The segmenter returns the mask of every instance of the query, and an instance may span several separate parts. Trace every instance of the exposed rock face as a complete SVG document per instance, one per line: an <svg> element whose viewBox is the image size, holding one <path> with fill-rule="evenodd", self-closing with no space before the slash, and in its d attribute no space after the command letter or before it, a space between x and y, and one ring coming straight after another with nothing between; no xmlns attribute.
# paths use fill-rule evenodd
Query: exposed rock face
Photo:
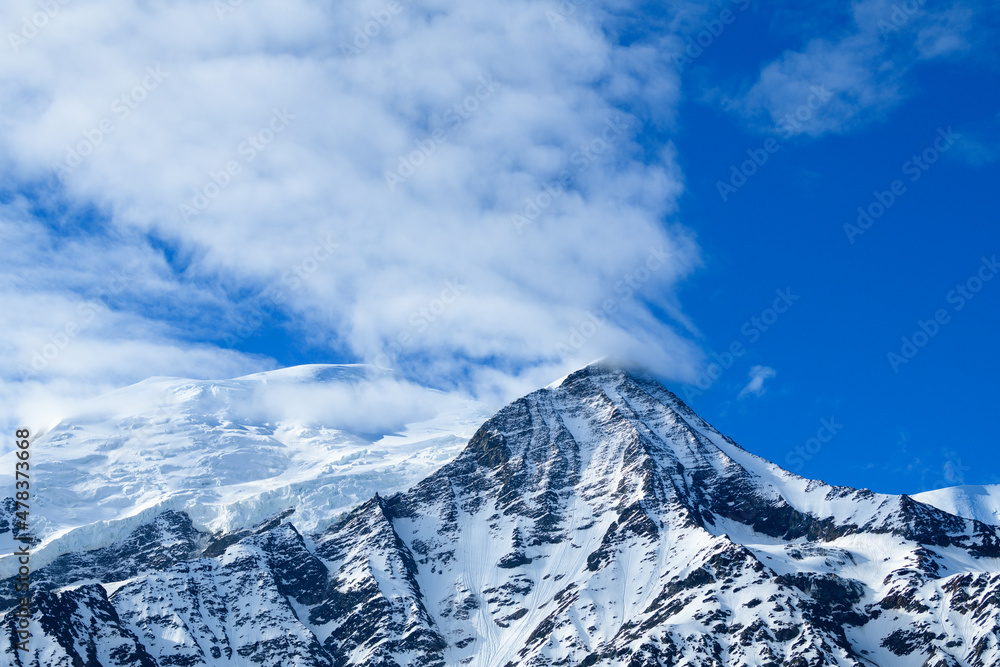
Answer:
<svg viewBox="0 0 1000 667"><path fill-rule="evenodd" d="M887 496L805 480L750 454L707 424L652 378L611 367L592 366L510 404L482 426L461 455L407 492L364 502L324 533L305 538L281 518L228 537L202 534L179 512L166 513L112 548L62 557L32 575L36 590L30 655L13 649L12 581L3 582L3 665L216 665L389 666L475 665L497 667L559 665L823 666L872 665L983 666L1000 664L1000 528L947 513L904 496Z"/></svg>

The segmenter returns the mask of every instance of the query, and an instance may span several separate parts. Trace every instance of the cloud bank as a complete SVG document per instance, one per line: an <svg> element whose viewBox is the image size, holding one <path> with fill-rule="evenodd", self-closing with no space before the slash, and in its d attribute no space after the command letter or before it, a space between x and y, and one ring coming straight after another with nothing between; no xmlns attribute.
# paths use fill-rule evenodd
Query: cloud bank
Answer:
<svg viewBox="0 0 1000 667"><path fill-rule="evenodd" d="M276 367L282 355L258 341L276 331L320 361L369 362L441 388L460 388L498 403L602 356L638 359L665 377L691 381L704 352L677 296L679 286L702 262L696 239L676 219L684 183L671 134L682 93L675 57L722 7L751 12L748 4L577 2L355 0L326 7L294 0L149 3L11 0L0 11L6 30L0 60L0 237L8 261L0 271L0 303L15 323L0 335L0 399L7 408L1 422L44 420L80 398L156 375L225 378ZM837 21L834 11L782 8L781 26L795 26L794 47L761 66L758 78L718 98L750 122L772 127L793 116L792 134L840 133L877 121L911 93L910 73L919 63L967 57L981 40L981 7L862 0Z"/></svg>
<svg viewBox="0 0 1000 667"><path fill-rule="evenodd" d="M652 32L615 2L589 9L572 3L360 1L321 6L292 0L246 3L229 0L159 4L12 1L0 11L7 33L0 68L2 105L0 214L5 246L20 249L0 283L0 304L21 315L17 329L3 334L3 396L13 419L52 413L53 404L153 375L228 377L275 366L274 360L240 352L243 343L270 326L285 326L292 338L341 360L379 363L416 376L502 394L537 385L604 354L641 358L663 374L685 375L700 354L685 333L675 287L701 262L696 242L674 219L683 184L672 145L638 145L643 128L670 125L680 95L669 26Z"/></svg>

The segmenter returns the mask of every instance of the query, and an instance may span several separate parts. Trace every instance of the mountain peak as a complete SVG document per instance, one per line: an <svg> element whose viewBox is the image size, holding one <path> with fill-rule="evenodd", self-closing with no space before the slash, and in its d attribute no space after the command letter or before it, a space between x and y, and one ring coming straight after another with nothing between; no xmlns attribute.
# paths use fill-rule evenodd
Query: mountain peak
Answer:
<svg viewBox="0 0 1000 667"><path fill-rule="evenodd" d="M648 371L640 364L633 361L611 357L602 357L570 373L547 385L544 389L556 389L566 382L583 377L622 377L627 376L650 377Z"/></svg>
<svg viewBox="0 0 1000 667"><path fill-rule="evenodd" d="M743 452L688 409L683 403L642 369L604 360L569 374L561 383L536 391L506 406L480 428L463 453L434 477L448 478L448 487L490 495L504 511L546 519L528 531L532 544L561 539L568 528L568 511L562 500L567 494L584 493L595 519L610 511L618 517L616 526L643 525L644 532L656 531L644 508L671 506L679 510L680 523L712 521L704 516L707 499L698 487L718 478L720 469L731 477L741 471L745 477L752 477L718 445Z"/></svg>
<svg viewBox="0 0 1000 667"><path fill-rule="evenodd" d="M663 665L910 665L983 667L1000 661L995 629L1000 619L999 527L961 518L904 496L889 496L802 479L746 451L718 432L649 374L633 366L603 359L510 403L482 425L459 455L405 492L388 489L381 469L366 462L377 453L369 442L285 479L286 484L246 499L246 506L297 505L256 529L211 536L198 532L186 513L204 504L204 489L180 512L163 512L111 547L40 565L32 580L40 599L32 621L38 629L35 662L83 663L82 654L99 656L106 665L138 664L131 656L149 655L143 665L222 665L234 654L260 664L511 667L576 664L651 667ZM252 447L229 452L224 469L246 469L250 453L272 457L289 445L264 447L275 432L239 433ZM303 498L332 520L322 532L300 532ZM234 433L213 423L195 450L224 449ZM379 485L368 493L337 466L355 464ZM335 498L341 483L358 498L340 517ZM297 456L315 456L311 439ZM0 625L13 629L13 608ZM0 648L7 660L17 652Z"/></svg>
<svg viewBox="0 0 1000 667"><path fill-rule="evenodd" d="M548 518L533 534L539 541L563 534L567 525L560 498L571 493L585 493L595 518L611 511L625 517L637 504L650 513L669 512L681 524L695 524L715 534L735 526L775 538L790 539L824 537L830 539L868 529L940 544L962 543L965 522L936 515L930 523L946 528L931 534L922 522L913 521L907 499L803 479L747 451L706 422L652 376L637 366L602 360L570 374L560 382L522 397L500 410L480 428L456 460L439 471L433 478L449 478L449 485L493 498L504 511ZM994 547L989 536L964 546L979 554L993 553Z"/></svg>

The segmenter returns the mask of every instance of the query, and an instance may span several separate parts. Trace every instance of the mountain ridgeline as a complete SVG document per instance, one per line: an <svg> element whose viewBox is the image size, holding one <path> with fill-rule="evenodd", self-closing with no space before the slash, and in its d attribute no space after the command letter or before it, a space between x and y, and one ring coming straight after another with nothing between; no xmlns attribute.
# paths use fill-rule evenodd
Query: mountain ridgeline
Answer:
<svg viewBox="0 0 1000 667"><path fill-rule="evenodd" d="M385 667L467 665L478 667L581 666L802 667L841 666L988 667L1000 664L1000 526L944 512L907 496L885 495L803 479L751 454L714 429L650 376L613 366L592 365L512 403L485 422L457 457L405 492L371 497L314 534L299 533L294 507L264 523L222 535L200 530L183 511L167 510L120 542L97 550L64 553L34 573L30 651L17 651L14 579L1 582L2 664L22 667L365 666Z"/></svg>

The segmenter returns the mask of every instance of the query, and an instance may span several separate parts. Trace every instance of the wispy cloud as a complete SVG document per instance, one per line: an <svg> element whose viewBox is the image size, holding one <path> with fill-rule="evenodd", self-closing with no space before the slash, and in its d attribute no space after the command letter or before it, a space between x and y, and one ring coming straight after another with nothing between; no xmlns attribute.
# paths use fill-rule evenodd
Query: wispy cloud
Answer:
<svg viewBox="0 0 1000 667"><path fill-rule="evenodd" d="M820 34L810 33L808 21L802 48L785 50L780 57L762 65L758 79L744 93L729 99L727 106L763 128L790 127L782 122L803 105L812 87L823 86L832 93L833 99L800 123L791 125L795 134L816 136L827 133L846 133L880 119L912 94L914 88L910 81L909 72L921 62L939 59L953 59L967 56L974 44L985 39L977 24L980 15L993 10L973 7L961 2L940 4L905 3L888 0L863 0L853 3L848 28L835 32L824 25Z"/></svg>
<svg viewBox="0 0 1000 667"><path fill-rule="evenodd" d="M749 374L750 379L747 385L738 393L738 398L741 399L751 395L759 397L765 392L764 384L765 380L775 377L777 373L774 369L766 366L756 365L751 368Z"/></svg>
<svg viewBox="0 0 1000 667"><path fill-rule="evenodd" d="M972 166L979 167L995 163L1000 159L1000 112L985 121L958 128L963 140L955 146L955 156Z"/></svg>

